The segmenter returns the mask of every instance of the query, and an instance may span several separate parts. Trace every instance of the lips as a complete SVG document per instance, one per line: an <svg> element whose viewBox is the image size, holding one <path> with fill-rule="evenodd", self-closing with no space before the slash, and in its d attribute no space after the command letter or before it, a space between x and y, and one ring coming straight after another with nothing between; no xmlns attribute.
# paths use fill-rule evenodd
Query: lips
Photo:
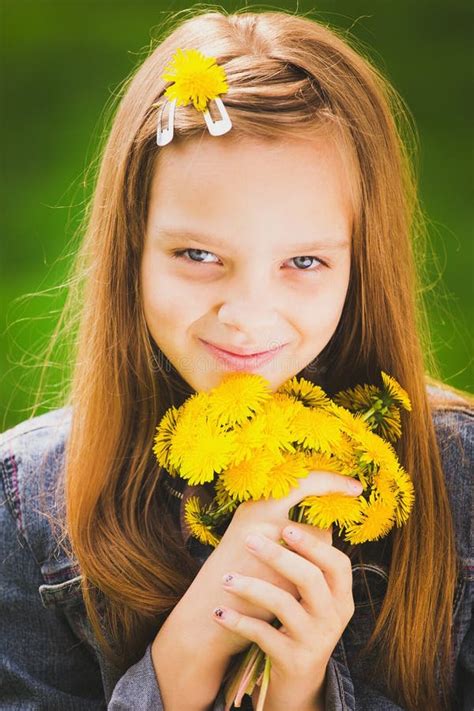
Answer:
<svg viewBox="0 0 474 711"><path fill-rule="evenodd" d="M272 352L277 349L283 347L281 346L267 350L259 350L249 351L235 347L230 347L224 346L204 341L203 342L231 355L238 356L248 357L261 355Z"/></svg>
<svg viewBox="0 0 474 711"><path fill-rule="evenodd" d="M239 370L253 370L268 363L282 350L286 344L282 345L270 350L244 354L241 354L229 351L200 339L204 346L214 357L222 365L228 369Z"/></svg>

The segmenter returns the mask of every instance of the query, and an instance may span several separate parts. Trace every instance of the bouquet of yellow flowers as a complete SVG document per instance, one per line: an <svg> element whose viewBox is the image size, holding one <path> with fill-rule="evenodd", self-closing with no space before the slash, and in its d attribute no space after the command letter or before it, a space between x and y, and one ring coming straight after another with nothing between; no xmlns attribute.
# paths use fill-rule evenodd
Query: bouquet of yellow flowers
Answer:
<svg viewBox="0 0 474 711"><path fill-rule="evenodd" d="M358 385L329 398L322 388L302 378L293 377L273 393L267 380L261 375L235 372L227 374L219 385L208 392L199 392L188 398L180 408L170 407L157 427L153 450L159 463L171 476L184 478L191 486L213 482L215 495L210 504L202 507L198 497L190 497L185 504L185 519L193 535L204 544L217 546L235 510L242 501L285 497L301 478L316 470L330 471L358 479L364 487L362 494L356 498L340 493L307 497L289 511L289 519L325 528L335 524L348 542L355 544L377 539L387 534L394 525L400 526L407 520L414 501L414 491L411 479L398 460L393 444L401 435L400 409L412 410L408 395L394 378L381 372L381 385ZM238 708L244 693L251 694L256 684L262 684L257 708L261 711L269 678L270 662L254 643L246 654L234 679L226 689L226 710L233 703Z"/></svg>

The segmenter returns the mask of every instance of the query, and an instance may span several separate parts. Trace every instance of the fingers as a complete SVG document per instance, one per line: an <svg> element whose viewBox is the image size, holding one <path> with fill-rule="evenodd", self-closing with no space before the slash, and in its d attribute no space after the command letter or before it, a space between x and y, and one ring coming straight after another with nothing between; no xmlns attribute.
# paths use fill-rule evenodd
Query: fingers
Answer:
<svg viewBox="0 0 474 711"><path fill-rule="evenodd" d="M226 591L231 593L271 612L284 626L290 635L296 639L303 641L310 622L308 614L297 600L288 592L269 582L256 578L232 572L225 575L223 581L223 587Z"/></svg>
<svg viewBox="0 0 474 711"><path fill-rule="evenodd" d="M295 528L300 528L304 531L306 539L310 541L321 542L325 543L330 546L332 545L333 541L333 525L326 529L320 528L314 525L300 522L294 524ZM293 524L292 520L287 522Z"/></svg>
<svg viewBox="0 0 474 711"><path fill-rule="evenodd" d="M317 566L322 572L340 613L347 621L352 617L353 611L352 584L352 570L350 558L339 550L333 547L330 543L315 537L309 529L314 527L294 522L284 528L282 532L283 539L289 544L294 551L311 563Z"/></svg>
<svg viewBox="0 0 474 711"><path fill-rule="evenodd" d="M291 646L291 641L289 637L283 634L273 626L262 620L244 615L226 607L220 607L213 609L214 620L231 631L255 643L268 655L275 661L281 664L284 660L289 658Z"/></svg>
<svg viewBox="0 0 474 711"><path fill-rule="evenodd" d="M298 483L283 500L289 509L294 506L308 496L320 496L335 492L350 495L357 496L361 494L363 489L362 485L358 480L331 472L320 471L316 472L311 472L305 477L299 479Z"/></svg>
<svg viewBox="0 0 474 711"><path fill-rule="evenodd" d="M313 615L320 616L322 610L329 610L332 606L331 593L321 569L303 557L262 535L251 535L246 538L246 547L257 557L295 585L301 597L304 601L306 609Z"/></svg>

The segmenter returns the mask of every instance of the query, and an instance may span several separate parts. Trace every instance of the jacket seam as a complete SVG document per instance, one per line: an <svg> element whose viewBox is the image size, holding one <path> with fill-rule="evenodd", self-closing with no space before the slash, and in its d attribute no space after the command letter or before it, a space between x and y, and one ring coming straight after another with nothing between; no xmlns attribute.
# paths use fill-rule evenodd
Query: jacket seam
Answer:
<svg viewBox="0 0 474 711"><path fill-rule="evenodd" d="M338 689L340 698L342 703L342 707L343 711L349 711L346 701L345 696L344 684L343 682L342 675L339 669L337 662L335 664L335 673L338 685Z"/></svg>
<svg viewBox="0 0 474 711"><path fill-rule="evenodd" d="M44 580L41 570L41 565L37 559L31 546L23 531L18 524L18 519L12 506L9 490L6 484L5 469L5 465L3 461L0 461L0 467L2 486L5 497L5 501L7 504L8 512L13 522L18 540L24 541L23 550L28 550L28 555L30 555L38 569L39 574Z"/></svg>
<svg viewBox="0 0 474 711"><path fill-rule="evenodd" d="M29 554L38 570L40 576L44 581L44 576L41 569L41 563L38 561L32 548L22 529L19 525L19 520L15 513L15 508L12 503L10 487L7 485L8 479L6 468L6 460L0 460L0 478L2 482L2 486L9 515L11 517L18 540L24 542L23 549L27 549ZM20 500L18 496L18 501L20 504Z"/></svg>
<svg viewBox="0 0 474 711"><path fill-rule="evenodd" d="M0 467L3 491L5 496L5 502L7 503L9 512L17 532L22 538L27 546L31 549L29 543L24 534L21 522L20 499L18 489L18 487L14 488L10 486L7 468L7 460L0 460ZM9 456L8 461L14 458L14 454ZM18 514L16 511L16 503L18 506ZM16 501L13 499L16 492Z"/></svg>

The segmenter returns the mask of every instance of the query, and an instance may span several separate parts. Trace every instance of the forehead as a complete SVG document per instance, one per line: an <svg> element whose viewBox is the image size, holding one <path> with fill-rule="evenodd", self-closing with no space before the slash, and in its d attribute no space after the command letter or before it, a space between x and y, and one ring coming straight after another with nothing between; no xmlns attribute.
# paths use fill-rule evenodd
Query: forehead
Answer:
<svg viewBox="0 0 474 711"><path fill-rule="evenodd" d="M149 204L149 220L155 225L183 224L184 217L189 229L200 229L204 232L229 231L229 226L241 230L265 230L266 225L273 230L306 230L309 224L343 230L348 221L352 223L354 209L353 190L354 177L350 164L337 142L330 135L319 135L311 139L271 140L255 139L228 135L218 138L207 136L177 141L161 149L156 159Z"/></svg>

